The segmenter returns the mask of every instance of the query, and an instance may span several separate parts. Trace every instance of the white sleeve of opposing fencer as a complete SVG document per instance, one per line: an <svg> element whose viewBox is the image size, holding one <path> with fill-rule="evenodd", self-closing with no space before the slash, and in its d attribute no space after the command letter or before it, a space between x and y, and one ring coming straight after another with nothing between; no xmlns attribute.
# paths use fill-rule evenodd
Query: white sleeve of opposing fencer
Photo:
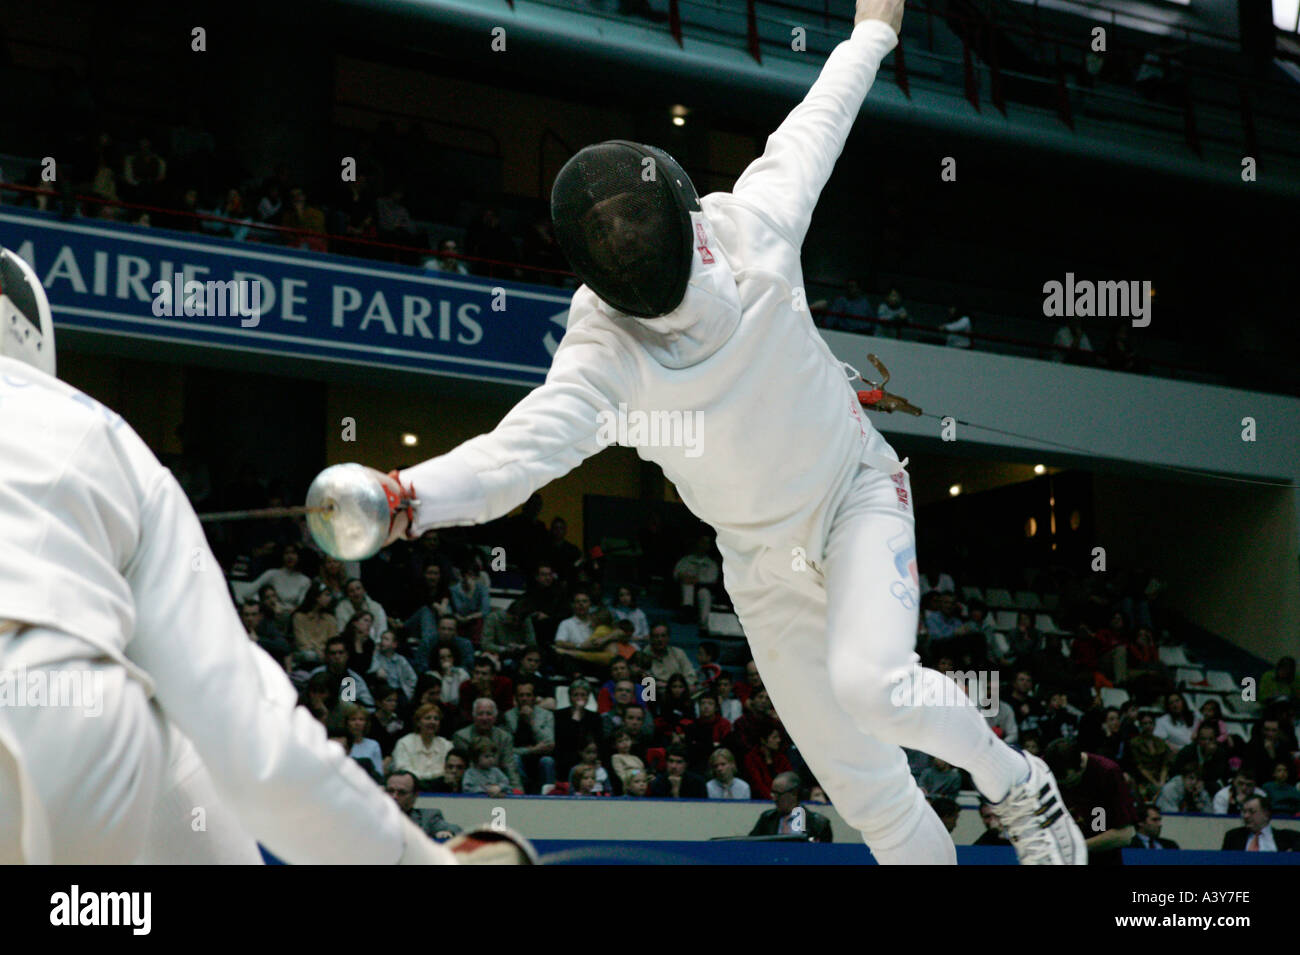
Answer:
<svg viewBox="0 0 1300 955"><path fill-rule="evenodd" d="M398 865L450 865L459 864L451 850L429 838L411 818L403 814L400 818L404 841L404 849L398 861Z"/></svg>
<svg viewBox="0 0 1300 955"><path fill-rule="evenodd" d="M508 412L494 430L465 442L450 452L400 472L399 478L419 502L411 529L413 537L431 528L487 522L508 513L541 487L567 473L614 440L617 401L626 400L632 379L627 352L600 334L569 330L558 348L546 380Z"/></svg>
<svg viewBox="0 0 1300 955"><path fill-rule="evenodd" d="M732 194L748 202L771 218L796 248L801 247L814 209L885 56L898 44L898 37L890 26L879 20L865 20L856 25L850 37L836 46L807 95L768 139L763 155L749 165L734 185Z"/></svg>
<svg viewBox="0 0 1300 955"><path fill-rule="evenodd" d="M141 507L140 539L123 572L134 594L136 623L125 654L154 678L156 698L166 717L191 739L227 807L235 813L245 830L278 857L293 863L350 864L394 864L412 849L400 809L336 744L329 742L323 726L297 704L297 696L284 670L246 636L228 594L223 574L207 545L201 525L172 474L160 469L147 487Z"/></svg>

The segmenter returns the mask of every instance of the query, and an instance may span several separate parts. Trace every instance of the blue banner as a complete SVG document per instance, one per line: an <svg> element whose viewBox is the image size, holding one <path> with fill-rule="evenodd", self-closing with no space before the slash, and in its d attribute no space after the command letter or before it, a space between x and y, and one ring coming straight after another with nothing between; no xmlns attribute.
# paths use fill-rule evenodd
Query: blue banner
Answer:
<svg viewBox="0 0 1300 955"><path fill-rule="evenodd" d="M400 369L529 386L541 384L565 327L570 295L517 282L461 276L308 251L86 219L63 220L52 214L6 208L0 210L0 243L31 262L49 294L56 325L103 334ZM251 291L256 309L202 307L224 285ZM199 292L189 300L184 289Z"/></svg>

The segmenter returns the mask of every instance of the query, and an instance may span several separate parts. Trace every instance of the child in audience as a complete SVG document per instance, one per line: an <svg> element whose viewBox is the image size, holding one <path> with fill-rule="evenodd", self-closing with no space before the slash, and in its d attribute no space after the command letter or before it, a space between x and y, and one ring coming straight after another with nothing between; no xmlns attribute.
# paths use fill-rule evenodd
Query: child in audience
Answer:
<svg viewBox="0 0 1300 955"><path fill-rule="evenodd" d="M634 772L645 770L644 762L637 756L632 753L633 740L630 734L625 730L620 729L613 734L612 743L614 751L611 759L614 776L622 782L625 788L628 776Z"/></svg>
<svg viewBox="0 0 1300 955"><path fill-rule="evenodd" d="M480 738L475 740L470 752L475 764L467 769L463 777L462 793L479 793L491 796L505 795L509 793L509 777L496 765L498 754L498 746L492 739Z"/></svg>
<svg viewBox="0 0 1300 955"><path fill-rule="evenodd" d="M719 704L719 715L733 724L743 716L743 703L733 695L733 680L729 673L722 672L714 682Z"/></svg>
<svg viewBox="0 0 1300 955"><path fill-rule="evenodd" d="M570 794L574 796L591 796L602 795L597 790L596 773L593 767L581 764L577 764L570 772Z"/></svg>
<svg viewBox="0 0 1300 955"><path fill-rule="evenodd" d="M600 795L609 794L611 791L610 776L600 761L598 744L593 740L589 740L581 749L579 762L575 765L575 769L580 768L590 769L594 775L594 779L592 793Z"/></svg>

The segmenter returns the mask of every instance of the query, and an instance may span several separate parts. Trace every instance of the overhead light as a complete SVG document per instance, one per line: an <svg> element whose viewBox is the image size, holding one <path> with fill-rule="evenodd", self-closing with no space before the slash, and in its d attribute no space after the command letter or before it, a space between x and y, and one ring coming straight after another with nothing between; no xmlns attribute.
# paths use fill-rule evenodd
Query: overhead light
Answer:
<svg viewBox="0 0 1300 955"><path fill-rule="evenodd" d="M418 445L418 437L412 433L404 433L401 438L403 446L412 447Z"/></svg>
<svg viewBox="0 0 1300 955"><path fill-rule="evenodd" d="M1046 469L1044 465L1040 464L1034 466L1034 474L1041 475L1045 473Z"/></svg>
<svg viewBox="0 0 1300 955"><path fill-rule="evenodd" d="M952 484L949 489L949 494L954 497L959 495L961 493L962 489L960 484Z"/></svg>
<svg viewBox="0 0 1300 955"><path fill-rule="evenodd" d="M690 112L690 109L681 104L676 104L670 107L670 114L673 126L681 127L685 125L686 119Z"/></svg>

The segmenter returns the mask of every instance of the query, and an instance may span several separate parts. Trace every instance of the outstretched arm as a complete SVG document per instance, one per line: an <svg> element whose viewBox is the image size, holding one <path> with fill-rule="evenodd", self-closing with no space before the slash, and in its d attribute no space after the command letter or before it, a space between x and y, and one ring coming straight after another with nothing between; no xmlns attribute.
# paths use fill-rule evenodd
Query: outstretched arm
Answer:
<svg viewBox="0 0 1300 955"><path fill-rule="evenodd" d="M485 523L509 512L550 481L562 476L602 448L602 423L615 413L615 402L628 396L632 374L624 367L630 358L613 342L593 332L569 330L557 351L545 383L519 402L491 432L469 440L448 453L400 472L399 481L419 502L409 534L416 537L429 528Z"/></svg>
<svg viewBox="0 0 1300 955"><path fill-rule="evenodd" d="M764 212L797 248L802 245L815 205L832 171L884 57L897 45L904 5L903 0L858 0L854 29L849 39L839 44L827 59L819 77L803 100L769 138L763 155L752 163L739 178L731 192Z"/></svg>

